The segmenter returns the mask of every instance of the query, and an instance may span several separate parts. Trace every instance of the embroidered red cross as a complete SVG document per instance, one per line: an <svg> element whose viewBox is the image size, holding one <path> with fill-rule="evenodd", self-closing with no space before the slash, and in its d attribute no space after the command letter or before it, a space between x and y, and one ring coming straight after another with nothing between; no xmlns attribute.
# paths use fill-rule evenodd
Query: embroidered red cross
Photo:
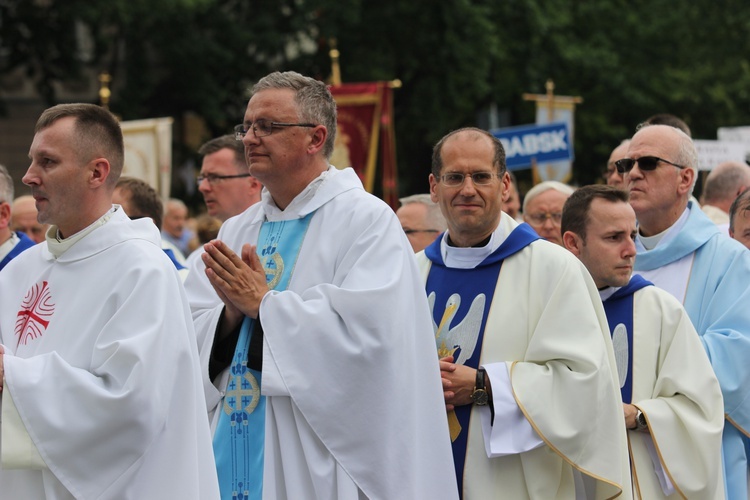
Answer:
<svg viewBox="0 0 750 500"><path fill-rule="evenodd" d="M44 281L41 284L37 283L30 288L23 301L21 310L17 314L17 318L15 328L15 333L18 338L17 343L17 347L22 344L25 345L31 340L35 339L43 334L49 324L49 318L53 315L55 305L52 301L52 297L49 288L48 282Z"/></svg>

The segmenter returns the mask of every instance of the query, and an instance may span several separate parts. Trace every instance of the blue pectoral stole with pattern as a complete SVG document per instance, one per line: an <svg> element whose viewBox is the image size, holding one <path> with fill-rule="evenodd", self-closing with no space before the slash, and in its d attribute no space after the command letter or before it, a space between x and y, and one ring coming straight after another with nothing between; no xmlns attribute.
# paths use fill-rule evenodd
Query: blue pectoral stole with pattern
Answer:
<svg viewBox="0 0 750 500"><path fill-rule="evenodd" d="M628 404L632 402L633 331L633 311L634 293L642 288L653 284L638 275L633 275L629 283L618 290L603 303L610 330L621 391L622 401Z"/></svg>
<svg viewBox="0 0 750 500"><path fill-rule="evenodd" d="M453 356L455 363L476 368L480 366L482 346L488 314L492 305L503 261L540 238L527 224L521 224L513 230L504 242L491 254L473 269L450 268L445 265L440 251L441 237L425 249L425 254L432 263L426 283L426 290L433 317L438 356L442 358L449 355ZM469 423L473 405L463 405L448 414L455 468L459 491L463 492L463 479L469 432ZM502 332L491 332L498 336Z"/></svg>
<svg viewBox="0 0 750 500"><path fill-rule="evenodd" d="M213 442L214 450L222 500L260 500L262 496L265 424L265 396L261 396L261 372L250 368L247 363L249 346L256 320L244 317L230 369L230 373ZM269 289L281 291L287 288L313 213L301 219L263 223L258 240L257 253L265 270Z"/></svg>

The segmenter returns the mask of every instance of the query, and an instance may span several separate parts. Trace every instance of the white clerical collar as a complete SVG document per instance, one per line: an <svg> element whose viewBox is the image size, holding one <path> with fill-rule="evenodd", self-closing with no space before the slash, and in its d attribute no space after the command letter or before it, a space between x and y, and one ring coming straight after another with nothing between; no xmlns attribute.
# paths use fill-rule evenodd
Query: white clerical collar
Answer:
<svg viewBox="0 0 750 500"><path fill-rule="evenodd" d="M283 214L284 217L295 216L299 215L299 211L306 206L307 202L314 197L316 193L321 186L328 175L330 170L324 171L304 188L291 202L284 210L278 208L268 190L264 188L261 194L262 200L265 205L264 210L269 220L275 220Z"/></svg>
<svg viewBox="0 0 750 500"><path fill-rule="evenodd" d="M621 287L606 287L606 288L599 290L598 290L600 297L603 303L605 301L617 292Z"/></svg>
<svg viewBox="0 0 750 500"><path fill-rule="evenodd" d="M483 261L498 248L505 240L507 236L502 228L502 224L500 224L497 229L493 232L488 243L482 247L454 247L447 244L449 235L447 230L441 241L441 253L446 267L464 269L473 269Z"/></svg>
<svg viewBox="0 0 750 500"><path fill-rule="evenodd" d="M15 232L11 230L11 234L10 238L0 245L0 261L2 261L12 250L16 245L18 243L19 239Z"/></svg>
<svg viewBox="0 0 750 500"><path fill-rule="evenodd" d="M640 252L654 249L659 243L667 244L677 236L686 223L690 212L689 207L687 207L675 223L670 227L658 234L648 237L642 236L639 231L636 238L636 243L637 251Z"/></svg>
<svg viewBox="0 0 750 500"><path fill-rule="evenodd" d="M46 234L46 240L50 253L57 259L76 243L95 230L108 222L115 211L120 206L113 206L109 211L87 227L67 238L61 239L57 225L51 225Z"/></svg>

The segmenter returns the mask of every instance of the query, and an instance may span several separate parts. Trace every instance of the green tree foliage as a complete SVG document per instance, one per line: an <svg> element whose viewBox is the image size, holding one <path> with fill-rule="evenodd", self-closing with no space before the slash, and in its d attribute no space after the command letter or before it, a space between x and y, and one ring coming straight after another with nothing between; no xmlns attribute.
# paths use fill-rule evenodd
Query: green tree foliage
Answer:
<svg viewBox="0 0 750 500"><path fill-rule="evenodd" d="M585 102L577 109L575 182L595 182L608 153L646 117L665 111L685 118L697 138L714 139L717 126L750 125L750 3L738 0L676 2L672 0L454 0L447 2L425 0L159 0L0 0L0 75L22 68L36 83L39 94L49 103L55 103L54 82L79 80L85 69L107 70L114 76L111 108L125 119L181 114L190 110L203 118L212 134L224 133L243 116L247 87L269 71L291 69L325 80L330 74L328 39L337 38L343 78L347 82L400 79L404 86L395 92L397 142L403 194L426 190L432 144L448 130L477 123L477 113L493 102L510 117L512 126L533 122L534 105L521 99L523 92L543 93L546 79L554 79L557 93L582 96ZM81 47L81 30L89 34L90 46Z"/></svg>

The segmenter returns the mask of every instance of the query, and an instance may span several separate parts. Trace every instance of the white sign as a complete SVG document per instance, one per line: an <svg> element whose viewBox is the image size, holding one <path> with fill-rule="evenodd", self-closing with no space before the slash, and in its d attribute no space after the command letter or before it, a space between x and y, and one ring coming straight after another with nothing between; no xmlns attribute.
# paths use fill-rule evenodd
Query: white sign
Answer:
<svg viewBox="0 0 750 500"><path fill-rule="evenodd" d="M123 134L125 151L124 165L122 174L140 179L146 182L154 188L164 200L169 199L171 184L172 140L172 117L127 121L120 123Z"/></svg>
<svg viewBox="0 0 750 500"><path fill-rule="evenodd" d="M750 126L742 126L740 127L720 127L717 131L717 136L719 140L726 141L742 142L745 146L745 161L750 158Z"/></svg>
<svg viewBox="0 0 750 500"><path fill-rule="evenodd" d="M741 142L721 140L694 140L699 159L699 170L709 171L714 169L718 164L729 161L745 162L747 148L746 144Z"/></svg>

